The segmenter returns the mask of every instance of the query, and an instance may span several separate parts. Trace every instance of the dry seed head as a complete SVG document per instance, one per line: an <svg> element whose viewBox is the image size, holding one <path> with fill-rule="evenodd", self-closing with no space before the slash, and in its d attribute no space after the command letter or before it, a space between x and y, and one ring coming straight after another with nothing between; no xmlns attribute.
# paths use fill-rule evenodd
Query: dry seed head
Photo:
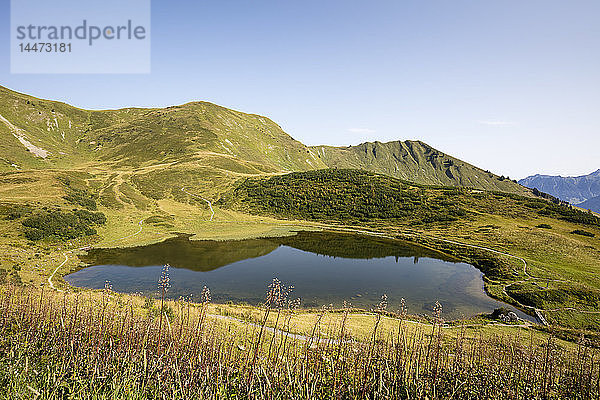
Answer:
<svg viewBox="0 0 600 400"><path fill-rule="evenodd" d="M105 282L104 289L107 293L108 292L112 291L112 286L111 281L107 280Z"/></svg>
<svg viewBox="0 0 600 400"><path fill-rule="evenodd" d="M401 298L400 313L400 315L405 318L408 312L408 311L405 300L404 298Z"/></svg>
<svg viewBox="0 0 600 400"><path fill-rule="evenodd" d="M210 289L206 286L204 286L201 293L201 302L203 303L207 303L211 301L211 294Z"/></svg>
<svg viewBox="0 0 600 400"><path fill-rule="evenodd" d="M272 282L271 283L268 287L268 288L266 296L266 304L269 306L276 304L277 299L281 290L281 283L277 278L273 278Z"/></svg>
<svg viewBox="0 0 600 400"><path fill-rule="evenodd" d="M377 307L377 311L381 312L385 312L387 308L388 303L387 300L387 294L383 294L381 297L381 301L379 303Z"/></svg>
<svg viewBox="0 0 600 400"><path fill-rule="evenodd" d="M265 303L267 307L281 308L285 306L289 295L293 290L294 286L287 287L281 283L280 279L274 278L269 286L266 297L266 301Z"/></svg>
<svg viewBox="0 0 600 400"><path fill-rule="evenodd" d="M299 298L295 298L297 299L291 300L289 301L289 305L288 305L290 310L295 310L299 308L301 303L301 299Z"/></svg>
<svg viewBox="0 0 600 400"><path fill-rule="evenodd" d="M171 287L170 284L169 270L170 266L169 264L165 264L162 269L160 277L158 281L158 288L164 290L165 292Z"/></svg>
<svg viewBox="0 0 600 400"><path fill-rule="evenodd" d="M436 302L433 309L434 315L436 322L441 323L442 321L441 315L442 311L442 306L440 302L438 301L436 301Z"/></svg>

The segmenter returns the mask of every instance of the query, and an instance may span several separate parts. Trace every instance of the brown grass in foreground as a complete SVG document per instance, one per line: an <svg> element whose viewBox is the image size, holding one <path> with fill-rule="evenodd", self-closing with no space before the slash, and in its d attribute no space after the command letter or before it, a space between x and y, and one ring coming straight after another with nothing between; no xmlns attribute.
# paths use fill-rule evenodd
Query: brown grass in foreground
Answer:
<svg viewBox="0 0 600 400"><path fill-rule="evenodd" d="M381 313L374 313L372 338L364 343L351 340L346 330L347 311L343 314L340 324L330 328L326 340L318 337L300 338L286 335L293 310L282 302L282 287L270 286L271 302L265 305L265 323L254 325L207 317L207 300L197 305L184 300L162 303L136 296L117 295L108 289L102 292L59 293L24 287L2 286L0 290L0 395L5 398L162 399L224 398L281 399L353 398L392 399L398 398L511 399L554 398L589 399L599 397L599 355L583 341L572 349L561 347L551 338L541 345L531 338L469 336L464 329L454 338L446 337L438 312L433 326L408 327L401 317L393 331L378 330ZM277 313L278 330L269 330L265 325L269 313ZM324 309L315 324L320 323L328 310ZM379 307L385 312L384 297Z"/></svg>

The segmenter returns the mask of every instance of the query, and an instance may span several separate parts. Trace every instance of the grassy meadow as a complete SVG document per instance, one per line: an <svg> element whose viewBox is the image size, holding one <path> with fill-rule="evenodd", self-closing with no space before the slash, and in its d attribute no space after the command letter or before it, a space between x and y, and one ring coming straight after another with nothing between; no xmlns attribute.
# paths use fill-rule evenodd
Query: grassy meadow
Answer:
<svg viewBox="0 0 600 400"><path fill-rule="evenodd" d="M385 298L369 316L349 309L336 310L297 311L277 282L267 287L267 300L263 309L212 305L208 295L199 304L183 300L163 302L159 300L115 293L108 287L103 291L78 291L66 293L9 285L1 287L0 393L6 398L126 398L130 399L197 398L495 398L594 398L598 396L599 372L598 353L584 338L576 343L565 342L548 334L518 327L499 327L462 324L454 327L446 325L438 312L429 323L409 320L406 315L387 313Z"/></svg>

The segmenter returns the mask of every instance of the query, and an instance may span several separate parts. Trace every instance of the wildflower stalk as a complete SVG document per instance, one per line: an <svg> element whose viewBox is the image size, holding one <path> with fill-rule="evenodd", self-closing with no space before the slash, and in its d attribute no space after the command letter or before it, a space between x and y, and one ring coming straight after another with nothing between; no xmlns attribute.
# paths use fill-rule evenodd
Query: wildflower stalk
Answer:
<svg viewBox="0 0 600 400"><path fill-rule="evenodd" d="M158 281L158 286L160 293L161 301L160 305L159 320L158 345L159 350L161 343L162 327L162 321L164 310L164 305L165 297L167 292L170 287L169 264L165 264L162 269L160 277Z"/></svg>
<svg viewBox="0 0 600 400"><path fill-rule="evenodd" d="M199 328L201 334L204 330L204 323L208 307L209 302L210 304L211 298L211 293L209 288L205 286L204 286L202 291L201 294L201 309L200 324Z"/></svg>
<svg viewBox="0 0 600 400"><path fill-rule="evenodd" d="M375 310L376 314L376 318L367 359L367 365L364 371L362 392L364 392L366 388L365 384L366 378L370 372L373 355L376 346L377 334L378 328L381 321L383 315L386 311L388 303L387 300L387 294L383 294L380 301Z"/></svg>
<svg viewBox="0 0 600 400"><path fill-rule="evenodd" d="M265 308L264 316L260 326L259 334L255 345L253 358L250 367L250 371L248 379L248 387L251 388L252 383L254 376L256 363L260 347L263 334L272 308L281 306L284 302L287 295L285 288L277 278L273 278L272 282L267 290L266 299L264 304Z"/></svg>

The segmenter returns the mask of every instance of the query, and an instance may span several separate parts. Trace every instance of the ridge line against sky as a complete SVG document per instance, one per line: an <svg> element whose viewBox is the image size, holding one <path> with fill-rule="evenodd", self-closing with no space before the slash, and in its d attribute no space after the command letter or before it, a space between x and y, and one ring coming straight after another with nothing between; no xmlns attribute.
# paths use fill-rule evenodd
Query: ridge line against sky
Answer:
<svg viewBox="0 0 600 400"><path fill-rule="evenodd" d="M286 132L307 145L354 145L366 141L421 140L436 148L482 168L516 179L536 174L571 176L585 175L600 168L596 151L600 146L600 73L600 27L595 16L600 15L599 1L472 2L468 1L382 1L370 4L352 0L289 2L274 1L166 2L155 0L152 4L152 74L142 75L24 75L9 74L9 38L7 32L0 42L0 84L19 92L66 103L83 108L162 107L194 101L207 101L247 113L266 115L280 125ZM9 26L8 0L1 0L0 22Z"/></svg>

